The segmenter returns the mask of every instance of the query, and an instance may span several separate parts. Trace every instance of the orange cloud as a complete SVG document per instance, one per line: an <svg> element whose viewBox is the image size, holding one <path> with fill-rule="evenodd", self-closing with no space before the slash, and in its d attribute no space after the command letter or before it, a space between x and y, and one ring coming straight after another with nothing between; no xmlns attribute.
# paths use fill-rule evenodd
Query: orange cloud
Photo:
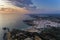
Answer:
<svg viewBox="0 0 60 40"><path fill-rule="evenodd" d="M4 1L6 0L0 0L0 13L28 13L28 10L27 10L23 8L18 7L11 4L10 1L6 1L8 0Z"/></svg>
<svg viewBox="0 0 60 40"><path fill-rule="evenodd" d="M23 8L18 7L14 6L8 6L4 7L0 7L0 13L28 13L29 11Z"/></svg>

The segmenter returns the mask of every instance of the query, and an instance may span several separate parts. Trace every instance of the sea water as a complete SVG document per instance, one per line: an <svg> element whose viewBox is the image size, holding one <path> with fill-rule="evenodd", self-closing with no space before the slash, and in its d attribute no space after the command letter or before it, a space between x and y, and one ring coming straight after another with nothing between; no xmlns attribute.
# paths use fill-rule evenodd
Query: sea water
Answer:
<svg viewBox="0 0 60 40"><path fill-rule="evenodd" d="M26 17L24 14L16 13L7 14L7 13L4 14L0 13L0 40L3 40L3 36L4 32L2 29L2 28L6 27L10 29L11 30L15 28L16 29L21 29L19 30L24 29L25 29L29 26L27 25L22 21L26 19L27 19L31 18L30 17L26 15Z"/></svg>
<svg viewBox="0 0 60 40"><path fill-rule="evenodd" d="M3 40L3 36L4 32L2 29L2 28L6 27L10 29L11 30L15 28L18 29L26 29L31 26L26 25L23 21L23 20L32 19L34 19L28 15L32 15L31 14L26 15L17 13L13 14L15 13L11 14L13 13L9 14L1 14L0 12L0 40ZM60 15L58 14L33 14L33 15L44 16L49 16L60 17Z"/></svg>

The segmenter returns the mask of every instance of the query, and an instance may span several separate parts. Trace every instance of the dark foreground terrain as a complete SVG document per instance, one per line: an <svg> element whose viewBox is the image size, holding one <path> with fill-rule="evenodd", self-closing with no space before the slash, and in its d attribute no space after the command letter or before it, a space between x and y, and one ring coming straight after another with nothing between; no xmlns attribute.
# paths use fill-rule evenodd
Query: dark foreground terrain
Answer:
<svg viewBox="0 0 60 40"><path fill-rule="evenodd" d="M6 40L28 40L29 37L30 39L31 40L60 40L60 27L51 27L47 28L43 28L45 29L40 32L30 32L22 30L14 29L11 31L7 28L2 28L5 30L3 31L8 30L8 32L4 33L3 39Z"/></svg>

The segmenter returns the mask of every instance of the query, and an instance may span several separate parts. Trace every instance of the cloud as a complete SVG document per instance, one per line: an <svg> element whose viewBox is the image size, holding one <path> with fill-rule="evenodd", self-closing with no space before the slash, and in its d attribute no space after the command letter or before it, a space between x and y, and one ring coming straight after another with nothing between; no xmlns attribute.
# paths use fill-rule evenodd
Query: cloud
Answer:
<svg viewBox="0 0 60 40"><path fill-rule="evenodd" d="M28 5L29 7L30 4L34 4L30 1L32 0L10 0L8 1L13 1L11 2L19 5L24 5L27 6ZM18 3L15 3L16 2ZM21 4L19 4L19 3L20 3Z"/></svg>
<svg viewBox="0 0 60 40"><path fill-rule="evenodd" d="M28 13L29 11L23 8L15 6L13 3L14 2L12 1L4 0L0 0L0 13ZM16 3L17 2L17 4L16 5L20 4L19 3L16 1L14 1Z"/></svg>
<svg viewBox="0 0 60 40"><path fill-rule="evenodd" d="M7 6L6 9L4 5L3 7L0 8L0 13L28 13L29 11L23 8L18 7L14 6Z"/></svg>
<svg viewBox="0 0 60 40"><path fill-rule="evenodd" d="M28 8L26 9L32 8L36 8L36 5L35 7L32 1L33 0L8 0L11 1L12 4L19 7ZM34 6L31 6L32 5Z"/></svg>
<svg viewBox="0 0 60 40"><path fill-rule="evenodd" d="M3 9L5 10L3 11L2 12L0 8L0 12L5 13L18 12L19 12L23 13L24 12L24 13L29 12L29 11L37 8L33 3L32 0L0 0L3 1L2 8L3 6L2 10ZM4 8L5 6L7 8ZM0 7L1 8L1 5ZM12 9L12 7L13 7L13 8ZM12 11L13 10L15 11ZM23 10L23 11L22 11L22 10Z"/></svg>

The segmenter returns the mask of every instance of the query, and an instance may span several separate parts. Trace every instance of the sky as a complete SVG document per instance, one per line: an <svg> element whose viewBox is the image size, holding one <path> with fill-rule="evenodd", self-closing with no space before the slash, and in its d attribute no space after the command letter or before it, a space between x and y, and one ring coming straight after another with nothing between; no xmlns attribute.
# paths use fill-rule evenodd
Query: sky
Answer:
<svg viewBox="0 0 60 40"><path fill-rule="evenodd" d="M4 4L4 5L8 4L6 5L11 5L12 7L12 5L17 7L25 9L29 11L31 12L29 13L38 13L36 12L40 13L53 12L59 12L60 10L60 0L0 0L0 5Z"/></svg>
<svg viewBox="0 0 60 40"><path fill-rule="evenodd" d="M59 9L60 7L60 0L33 0L34 4L38 7L44 9L42 8L47 9L48 7L48 9L52 8L53 9Z"/></svg>
<svg viewBox="0 0 60 40"><path fill-rule="evenodd" d="M60 13L59 10L60 12L60 0L32 0L32 2L33 2L35 6L37 6L38 9L42 9L39 11L43 10L45 10L41 12L47 11L48 13L50 11L51 12L55 12L53 13L58 12Z"/></svg>

